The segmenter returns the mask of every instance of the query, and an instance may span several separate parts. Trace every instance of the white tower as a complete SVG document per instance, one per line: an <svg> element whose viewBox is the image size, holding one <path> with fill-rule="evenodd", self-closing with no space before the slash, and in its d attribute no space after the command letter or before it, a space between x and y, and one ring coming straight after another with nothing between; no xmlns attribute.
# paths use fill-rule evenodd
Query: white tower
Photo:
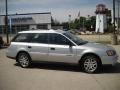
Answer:
<svg viewBox="0 0 120 90"><path fill-rule="evenodd" d="M96 12L95 10L96 16L96 32L99 33L104 33L104 30L107 29L107 20L106 15L108 10L104 4L100 4L96 6Z"/></svg>

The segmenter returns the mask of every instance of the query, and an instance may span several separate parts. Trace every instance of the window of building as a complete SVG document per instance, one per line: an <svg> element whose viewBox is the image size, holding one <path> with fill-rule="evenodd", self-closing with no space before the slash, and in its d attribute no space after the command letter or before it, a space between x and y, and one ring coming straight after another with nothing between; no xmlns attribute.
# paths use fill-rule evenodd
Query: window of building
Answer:
<svg viewBox="0 0 120 90"><path fill-rule="evenodd" d="M48 29L48 26L46 25L37 25L37 29Z"/></svg>
<svg viewBox="0 0 120 90"><path fill-rule="evenodd" d="M0 26L0 34L2 34L3 33L2 26Z"/></svg>

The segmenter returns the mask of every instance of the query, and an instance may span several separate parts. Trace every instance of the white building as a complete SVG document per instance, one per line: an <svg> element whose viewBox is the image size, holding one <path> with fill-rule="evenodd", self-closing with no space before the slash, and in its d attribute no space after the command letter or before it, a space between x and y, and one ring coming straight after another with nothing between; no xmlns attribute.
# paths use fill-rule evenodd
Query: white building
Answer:
<svg viewBox="0 0 120 90"><path fill-rule="evenodd" d="M95 14L96 12L96 32L99 33L104 33L104 30L107 29L107 16L106 15L108 10L105 5L101 4L99 4L98 6L97 4L96 10Z"/></svg>
<svg viewBox="0 0 120 90"><path fill-rule="evenodd" d="M51 13L49 12L45 13L35 13L21 14L14 14L8 15L8 19L9 31L10 29L12 34L13 33L17 33L19 31L27 30L42 29L51 29ZM5 31L5 27L4 29L5 25L5 15L0 15L0 33L4 33ZM10 28L11 26L11 29Z"/></svg>

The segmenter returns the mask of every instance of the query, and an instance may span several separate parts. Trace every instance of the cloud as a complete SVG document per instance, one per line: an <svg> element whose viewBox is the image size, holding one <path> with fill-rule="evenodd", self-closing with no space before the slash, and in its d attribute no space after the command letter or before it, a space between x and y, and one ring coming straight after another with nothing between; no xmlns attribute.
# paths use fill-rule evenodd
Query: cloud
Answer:
<svg viewBox="0 0 120 90"><path fill-rule="evenodd" d="M18 4L19 2L19 4L24 3L28 4L26 3L31 4L46 4L59 3L63 3L67 2L68 3L74 0L8 0L8 3L12 4L10 3L14 4ZM6 1L4 0L0 0L0 3L4 3Z"/></svg>
<svg viewBox="0 0 120 90"><path fill-rule="evenodd" d="M71 15L71 20L75 20L73 19L77 18L79 10L80 12L80 16L86 16L87 17L89 15L95 15L94 10L95 12L95 8L89 8L85 7L87 8L75 9L58 9L60 10L56 9L52 10L52 15L53 17L61 22L66 21L68 21L69 18L68 15ZM86 13L86 11L87 11L87 12Z"/></svg>
<svg viewBox="0 0 120 90"><path fill-rule="evenodd" d="M47 12L51 12L53 17L60 21L68 21L68 15L70 14L72 15L72 19L76 18L79 11L80 11L82 16L87 16L88 14L93 15L95 15L94 12L97 4L102 3L108 5L106 6L112 9L111 6L112 8L112 0L8 0L8 8L9 14L20 13L34 13ZM5 14L5 0L0 0L0 14Z"/></svg>
<svg viewBox="0 0 120 90"><path fill-rule="evenodd" d="M93 8L87 7L86 8L82 8L78 9L80 8L75 9L77 8L69 9L60 9L62 8L56 9L57 8L51 9L46 9L42 8L38 9L34 8L30 9L23 9L25 10L21 9L16 9L17 12L12 11L8 12L12 14L13 13L19 13L17 14L24 13L29 13L44 12L51 12L52 13L52 17L57 20L61 22L69 21L68 20L68 15L71 15L71 20L75 20L73 19L77 18L78 13L80 10L80 15L82 16L86 16L87 18L88 14L91 15L95 15L94 10L95 12L95 7Z"/></svg>

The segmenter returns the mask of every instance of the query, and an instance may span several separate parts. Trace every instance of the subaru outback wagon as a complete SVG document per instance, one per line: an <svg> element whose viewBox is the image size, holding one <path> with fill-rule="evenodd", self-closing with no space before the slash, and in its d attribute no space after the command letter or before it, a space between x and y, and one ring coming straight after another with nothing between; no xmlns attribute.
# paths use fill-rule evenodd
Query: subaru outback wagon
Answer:
<svg viewBox="0 0 120 90"><path fill-rule="evenodd" d="M118 56L116 53L116 52L112 47L97 43L96 43L85 41L67 31L57 30L35 30L33 31L24 31L20 32L15 36L11 42L11 44L7 50L7 57L15 59L19 63L21 67L25 68L29 67L32 63L32 62L39 61L56 62L60 62L76 64L80 65L83 70L88 73L93 73L97 71L104 65L108 64L113 65L117 62Z"/></svg>

